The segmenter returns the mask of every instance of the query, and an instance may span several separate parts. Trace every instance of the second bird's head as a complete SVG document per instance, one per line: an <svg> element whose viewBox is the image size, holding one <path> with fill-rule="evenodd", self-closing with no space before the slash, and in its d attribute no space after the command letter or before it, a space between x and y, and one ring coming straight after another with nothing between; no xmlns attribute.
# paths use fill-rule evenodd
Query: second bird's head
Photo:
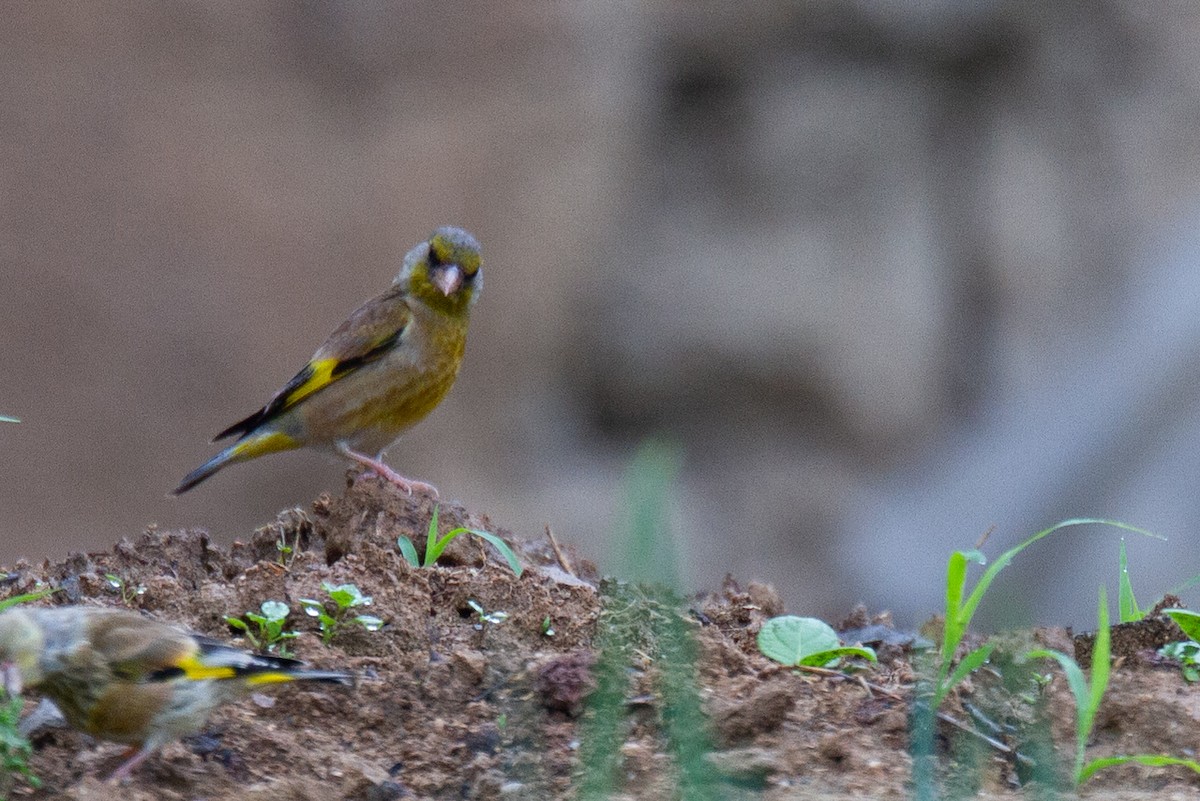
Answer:
<svg viewBox="0 0 1200 801"><path fill-rule="evenodd" d="M394 283L416 296L433 308L453 314L464 314L477 297L482 287L481 253L478 241L466 230L452 226L445 226L437 229L428 240L417 245L405 257L403 266Z"/></svg>

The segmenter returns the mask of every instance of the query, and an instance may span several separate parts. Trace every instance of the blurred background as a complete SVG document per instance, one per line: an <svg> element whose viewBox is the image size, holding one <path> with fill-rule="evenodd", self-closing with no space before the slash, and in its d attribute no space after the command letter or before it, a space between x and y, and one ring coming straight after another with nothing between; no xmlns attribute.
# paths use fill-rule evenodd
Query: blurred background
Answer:
<svg viewBox="0 0 1200 801"><path fill-rule="evenodd" d="M992 528L991 554L1066 516L1113 516L1170 537L1129 541L1132 578L1143 604L1200 571L1196 541L1200 440L1200 7L1187 3L825 0L739 4L688 2L116 2L33 2L8 9L0 37L0 376L0 411L24 421L0 426L0 563L103 548L148 526L205 527L226 543L342 484L345 465L320 453L288 453L231 468L178 500L165 493L215 450L210 435L261 406L353 308L388 285L406 250L443 223L467 226L483 243L487 276L459 382L445 404L389 451L390 464L523 536L539 536L545 524L604 566L606 537L622 522L622 473L645 436L669 437L683 454L675 508L691 587L716 587L724 574L773 582L795 612L838 618L857 600L914 623L938 608L945 558ZM1026 620L1090 625L1098 584L1116 582L1117 532L1075 528L1036 546L1005 575L1010 597L983 607L993 625Z"/></svg>

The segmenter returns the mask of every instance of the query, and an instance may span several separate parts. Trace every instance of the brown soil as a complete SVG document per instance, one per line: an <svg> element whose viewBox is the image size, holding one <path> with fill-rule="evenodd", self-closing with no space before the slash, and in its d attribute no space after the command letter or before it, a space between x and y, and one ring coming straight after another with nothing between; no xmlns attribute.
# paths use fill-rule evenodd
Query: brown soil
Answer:
<svg viewBox="0 0 1200 801"><path fill-rule="evenodd" d="M213 544L204 530L148 531L108 553L72 556L61 563L15 567L8 576L9 592L29 591L40 580L62 588L53 603L122 604L104 576L110 573L146 590L126 603L214 638L235 638L222 617L244 613L271 598L289 603L301 638L292 642L298 657L318 666L353 670L361 677L356 689L297 686L226 706L210 720L204 734L170 746L140 767L120 793L123 801L261 799L272 801L426 799L566 799L576 797L588 762L597 765L596 713L586 711L615 655L618 681L617 799L683 798L667 729L673 713L663 699L681 697L677 670L664 687L664 644L671 625L687 627L699 647L695 679L714 750L699 761L717 777L713 799L907 798L912 795L908 721L916 676L907 639L858 610L847 625L879 624L881 664L854 679L792 672L758 654L754 638L764 619L783 611L773 589L729 580L721 590L677 607L614 582L598 582L589 564L574 565L578 578L561 568L548 541L514 543L527 567L520 579L477 538L459 538L435 569L413 569L394 545L399 534L422 544L433 504L426 498L408 499L372 480L362 480L337 499L321 497L308 514L295 509L228 550ZM1043 781L1073 757L1074 705L1060 673L1041 692L1013 681L1000 656L993 670L978 672L943 709L965 728L996 724L993 746L943 721L936 742L938 780L957 797L1023 797L1030 787L1028 761L1040 762ZM1175 669L1147 657L1145 638L1131 637L1137 648L1118 656L1088 756L1135 752L1195 756L1200 749L1200 697ZM114 792L102 780L120 762L121 748L60 728L36 732L32 766L45 783L41 790L16 789L12 797L92 799ZM388 622L378 633L351 628L323 647L312 620L299 613L298 598L321 597L322 582L353 583L375 599L371 611ZM1156 770L1135 766L1106 771L1082 790L1082 797L1181 799L1200 795L1200 777L1182 768ZM500 531L485 517L444 505L440 530L459 524ZM1070 650L1069 632L1048 630L1029 634L1026 641ZM468 602L509 614L503 622L482 624ZM279 537L300 545L286 567L279 565Z"/></svg>

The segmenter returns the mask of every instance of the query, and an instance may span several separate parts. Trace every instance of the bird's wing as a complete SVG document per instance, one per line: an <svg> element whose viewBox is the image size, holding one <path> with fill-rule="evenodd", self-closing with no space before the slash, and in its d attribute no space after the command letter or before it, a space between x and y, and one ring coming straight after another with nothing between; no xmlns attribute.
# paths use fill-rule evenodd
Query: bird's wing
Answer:
<svg viewBox="0 0 1200 801"><path fill-rule="evenodd" d="M300 678L347 684L353 681L349 674L324 671L305 671L303 663L296 660L263 654L255 654L133 614L103 620L93 637L94 648L102 652L114 676L137 683L179 680L244 679L250 685L273 683Z"/></svg>
<svg viewBox="0 0 1200 801"><path fill-rule="evenodd" d="M165 671L174 671L194 660L199 652L199 644L188 634L178 629L131 612L102 610L91 611L87 623L89 646L103 661L116 676L135 682L150 680Z"/></svg>
<svg viewBox="0 0 1200 801"><path fill-rule="evenodd" d="M243 436L285 412L309 396L363 366L379 359L395 346L412 317L403 289L394 288L359 307L338 329L333 332L308 363L260 410L222 431L214 437L214 441L237 435Z"/></svg>

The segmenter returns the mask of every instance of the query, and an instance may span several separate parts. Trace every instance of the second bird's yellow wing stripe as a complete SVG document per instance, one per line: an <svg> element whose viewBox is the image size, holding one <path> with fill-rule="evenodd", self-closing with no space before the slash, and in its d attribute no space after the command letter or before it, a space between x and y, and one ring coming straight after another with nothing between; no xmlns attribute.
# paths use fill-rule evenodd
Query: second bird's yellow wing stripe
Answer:
<svg viewBox="0 0 1200 801"><path fill-rule="evenodd" d="M239 673L234 667L227 665L217 665L206 663L200 654L192 654L178 661L175 666L182 672L183 677L189 680L228 679L236 677Z"/></svg>
<svg viewBox="0 0 1200 801"><path fill-rule="evenodd" d="M280 670L273 670L261 665L239 667L223 664L213 664L205 661L203 654L195 654L180 660L176 666L186 680L224 680L240 678L250 685L260 685L290 682L294 680L293 674Z"/></svg>

